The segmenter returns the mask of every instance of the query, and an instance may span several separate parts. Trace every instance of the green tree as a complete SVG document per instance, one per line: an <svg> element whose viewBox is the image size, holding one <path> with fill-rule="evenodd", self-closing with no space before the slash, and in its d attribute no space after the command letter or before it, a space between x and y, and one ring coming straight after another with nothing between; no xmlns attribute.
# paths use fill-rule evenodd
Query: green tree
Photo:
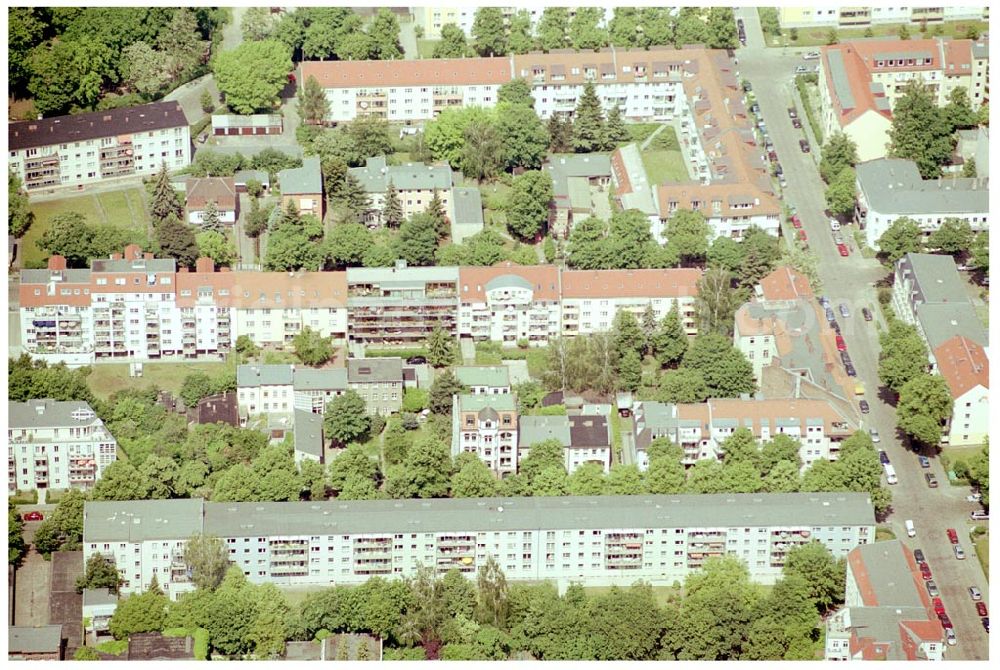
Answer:
<svg viewBox="0 0 1000 670"><path fill-rule="evenodd" d="M899 427L913 439L926 445L936 446L941 440L943 422L952 416L953 400L947 382L942 376L923 373L905 383L899 391L900 399L897 408L897 422Z"/></svg>
<svg viewBox="0 0 1000 670"><path fill-rule="evenodd" d="M569 36L570 42L574 49L581 50L591 50L598 49L608 44L608 31L600 25L604 19L605 9L596 7L578 7L569 23Z"/></svg>
<svg viewBox="0 0 1000 670"><path fill-rule="evenodd" d="M340 223L334 225L327 237L325 244L327 258L337 268L362 266L365 253L370 249L373 243L372 235L366 227L359 223Z"/></svg>
<svg viewBox="0 0 1000 670"><path fill-rule="evenodd" d="M593 657L602 661L635 660L651 660L656 658L660 640L665 628L666 621L654 597L652 587L640 582L627 589L615 588L588 601L584 610L586 618L584 634L589 634L595 652Z"/></svg>
<svg viewBox="0 0 1000 670"><path fill-rule="evenodd" d="M201 534L190 537L184 545L183 558L191 577L193 583L200 589L213 590L221 583L230 565L228 550L223 542L217 537Z"/></svg>
<svg viewBox="0 0 1000 670"><path fill-rule="evenodd" d="M181 221L174 215L170 215L155 227L157 243L163 256L174 258L179 267L192 267L199 255L199 251L195 231L193 227Z"/></svg>
<svg viewBox="0 0 1000 670"><path fill-rule="evenodd" d="M426 213L417 213L412 216L401 225L399 237L399 254L411 266L425 266L434 264L439 235L437 222L434 217Z"/></svg>
<svg viewBox="0 0 1000 670"><path fill-rule="evenodd" d="M435 160L449 163L455 169L460 168L463 151L467 140L466 131L469 127L491 125L494 118L493 112L480 107L452 107L442 111L437 117L425 125L424 142Z"/></svg>
<svg viewBox="0 0 1000 670"><path fill-rule="evenodd" d="M432 58L440 59L443 58L465 58L469 53L469 47L467 43L465 34L455 23L446 23L441 28L441 40L436 44L432 53Z"/></svg>
<svg viewBox="0 0 1000 670"><path fill-rule="evenodd" d="M505 629L509 610L509 591L505 575L496 558L490 553L484 565L479 568L477 575L477 593L476 619L482 623L491 625L501 629Z"/></svg>
<svg viewBox="0 0 1000 670"><path fill-rule="evenodd" d="M826 40L826 45L833 45L839 43L839 38L837 30L834 28L830 28L827 33ZM793 36L793 40L795 39Z"/></svg>
<svg viewBox="0 0 1000 670"><path fill-rule="evenodd" d="M933 94L918 80L910 80L905 85L893 108L893 122L889 133L890 141L889 150L892 157L914 160L923 178L929 179L940 175L942 165L949 161L954 145L953 128L943 109L937 107Z"/></svg>
<svg viewBox="0 0 1000 670"><path fill-rule="evenodd" d="M643 475L635 464L627 464L617 463L611 466L609 473L606 479L606 492L610 495L638 495L643 493L644 487Z"/></svg>
<svg viewBox="0 0 1000 670"><path fill-rule="evenodd" d="M265 7L248 7L244 14L240 26L243 39L249 41L260 41L272 37L275 26L270 9Z"/></svg>
<svg viewBox="0 0 1000 670"><path fill-rule="evenodd" d="M541 48L546 51L567 47L567 35L569 28L569 13L567 7L553 7L549 6L544 9L536 30L538 41Z"/></svg>
<svg viewBox="0 0 1000 670"><path fill-rule="evenodd" d="M589 462L579 465L567 478L561 466L549 466L542 470L536 478L536 485L542 487L546 486L545 482L549 482L549 486L558 486L557 482L563 482L566 494L577 496L585 496L602 495L605 491L606 486L603 468L600 464L593 462ZM536 493L536 495L560 495L557 493ZM562 480L554 474L561 470Z"/></svg>
<svg viewBox="0 0 1000 670"><path fill-rule="evenodd" d="M857 144L846 133L837 132L831 135L822 149L822 156L820 164L820 174L825 182L832 183L835 177L848 167L854 167L858 162Z"/></svg>
<svg viewBox="0 0 1000 670"><path fill-rule="evenodd" d="M454 474L451 479L451 496L458 498L478 498L495 496L497 492L497 481L488 467L478 457L471 459Z"/></svg>
<svg viewBox="0 0 1000 670"><path fill-rule="evenodd" d="M679 313L678 303L675 301L670 310L660 323L657 329L650 339L650 348L654 357L661 366L674 366L681 360L688 347L688 340Z"/></svg>
<svg viewBox="0 0 1000 670"><path fill-rule="evenodd" d="M352 479L375 481L379 475L378 465L363 449L359 444L355 443L350 445L333 460L330 466L330 483L332 488L337 491L343 491L348 481Z"/></svg>
<svg viewBox="0 0 1000 670"><path fill-rule="evenodd" d="M292 63L287 47L282 43L272 40L245 42L231 51L222 51L215 56L213 68L217 85L225 97L227 105L239 114L250 114L260 111L268 111L272 109L279 93L287 83L287 75L292 69Z"/></svg>
<svg viewBox="0 0 1000 670"><path fill-rule="evenodd" d="M155 575L148 589L141 593L132 595L120 601L108 625L109 632L118 640L122 640L135 633L154 632L163 631L165 622L167 608L169 601L159 588Z"/></svg>
<svg viewBox="0 0 1000 670"><path fill-rule="evenodd" d="M699 278L696 305L699 321L699 332L705 334L712 333L731 334L733 330L733 321L736 310L747 300L745 290L734 289L732 283L732 275L723 268L710 268Z"/></svg>
<svg viewBox="0 0 1000 670"><path fill-rule="evenodd" d="M9 500L8 509L8 545L9 565L17 567L26 552L26 544L23 537L23 531L24 523L21 517L17 512L16 506Z"/></svg>
<svg viewBox="0 0 1000 670"><path fill-rule="evenodd" d="M550 203L553 196L553 187L551 178L548 173L535 170L530 170L514 178L507 209L507 224L510 231L522 239L532 239L544 229L548 220Z"/></svg>
<svg viewBox="0 0 1000 670"><path fill-rule="evenodd" d="M223 233L212 230L196 233L195 238L199 252L199 256L211 258L216 267L232 267L237 259L235 248L231 240Z"/></svg>
<svg viewBox="0 0 1000 670"><path fill-rule="evenodd" d="M314 76L309 76L298 96L298 112L303 123L311 125L322 125L330 112L330 104L323 89Z"/></svg>
<svg viewBox="0 0 1000 670"><path fill-rule="evenodd" d="M962 178L977 178L977 168L975 158L970 156L964 163L961 174Z"/></svg>
<svg viewBox="0 0 1000 670"><path fill-rule="evenodd" d="M382 218L385 225L392 227L397 227L403 222L403 210L401 201L399 197L398 192L391 178L390 179L387 188L382 210Z"/></svg>
<svg viewBox="0 0 1000 670"><path fill-rule="evenodd" d="M631 311L624 309L618 309L613 322L614 344L617 357L623 357L627 352L631 351L639 355L645 350L645 336L639 322Z"/></svg>
<svg viewBox="0 0 1000 670"><path fill-rule="evenodd" d="M893 264L908 253L918 253L923 250L922 233L918 223L911 218L903 216L895 219L881 236L877 242L880 253L888 261Z"/></svg>
<svg viewBox="0 0 1000 670"><path fill-rule="evenodd" d="M452 370L448 369L436 374L430 389L429 400L429 407L432 413L450 418L453 404L452 399L454 395L468 392L468 388L462 385Z"/></svg>
<svg viewBox="0 0 1000 670"><path fill-rule="evenodd" d="M686 11L681 11L676 18L673 34L673 43L676 48L681 48L686 45L707 44L711 37L709 33L708 28L703 11L697 8L685 8Z"/></svg>
<svg viewBox="0 0 1000 670"><path fill-rule="evenodd" d="M621 390L636 392L642 384L642 363L638 355L635 351L630 349L621 358L618 365L619 379L619 386Z"/></svg>
<svg viewBox="0 0 1000 670"><path fill-rule="evenodd" d="M928 239L928 246L950 255L964 254L971 248L974 234L967 220L951 217L946 217L938 229L932 232Z"/></svg>
<svg viewBox="0 0 1000 670"><path fill-rule="evenodd" d="M374 58L380 60L403 59L403 50L400 40L400 28L398 20L393 12L387 8L383 7L376 13L367 30L367 34L372 41Z"/></svg>
<svg viewBox="0 0 1000 670"><path fill-rule="evenodd" d="M547 125L547 130L550 138L549 149L551 153L564 153L569 152L572 148L572 121L568 117L564 118L557 114L552 114L549 118Z"/></svg>
<svg viewBox="0 0 1000 670"><path fill-rule="evenodd" d="M738 428L722 442L721 446L724 452L724 463L727 464L741 462L746 462L757 463L759 451L757 442L749 428L743 427Z"/></svg>
<svg viewBox="0 0 1000 670"><path fill-rule="evenodd" d="M752 366L741 351L735 348L727 337L713 332L695 337L685 354L682 363L682 367L699 371L704 377L712 397L738 397L743 393L752 393L755 388Z"/></svg>
<svg viewBox="0 0 1000 670"><path fill-rule="evenodd" d="M386 483L386 490L392 498L434 498L447 496L452 472L452 464L448 446L434 437L427 437L418 440L411 446L402 465L391 468L387 474Z"/></svg>
<svg viewBox="0 0 1000 670"><path fill-rule="evenodd" d="M798 492L800 485L799 466L794 462L787 460L781 460L776 463L765 476L763 482L763 490L770 493L777 493Z"/></svg>
<svg viewBox="0 0 1000 670"><path fill-rule="evenodd" d="M16 238L21 238L34 222L34 215L30 208L27 194L23 188L21 178L9 169L8 174L8 214L9 234Z"/></svg>
<svg viewBox="0 0 1000 670"><path fill-rule="evenodd" d="M708 10L707 24L708 38L707 46L716 49L734 49L738 47L737 31L733 9L729 7L714 7Z"/></svg>
<svg viewBox="0 0 1000 670"><path fill-rule="evenodd" d="M825 191L825 201L830 212L836 216L849 217L854 211L857 197L856 176L854 169L849 166L840 171Z"/></svg>
<svg viewBox="0 0 1000 670"><path fill-rule="evenodd" d="M306 365L319 366L327 362L333 357L334 351L332 343L332 337L323 337L319 331L312 330L309 326L305 326L291 341L297 358Z"/></svg>
<svg viewBox="0 0 1000 670"><path fill-rule="evenodd" d="M506 160L505 168L511 170L522 168L537 170L546 156L550 140L546 127L530 105L513 103L499 103L496 108L496 134L501 145L501 152Z"/></svg>
<svg viewBox="0 0 1000 670"><path fill-rule="evenodd" d="M702 402L710 396L710 390L706 383L704 376L700 371L682 367L677 369L667 371L660 379L659 386L655 397L657 401L668 403L691 403Z"/></svg>
<svg viewBox="0 0 1000 670"><path fill-rule="evenodd" d="M652 494L675 494L684 492L686 484L686 476L685 469L679 458L654 458L651 453L644 483L646 492Z"/></svg>
<svg viewBox="0 0 1000 670"><path fill-rule="evenodd" d="M365 402L356 391L350 389L329 402L325 408L324 417L324 433L340 445L346 445L364 435L370 428L371 420L367 413Z"/></svg>
<svg viewBox="0 0 1000 670"><path fill-rule="evenodd" d="M711 229L701 212L683 209L677 209L669 218L666 229L667 244L676 250L684 262L695 263L705 258L708 251L708 240L711 233Z"/></svg>
<svg viewBox="0 0 1000 670"><path fill-rule="evenodd" d="M968 261L968 265L977 271L988 274L989 270L989 233L987 229L976 234L971 246L970 255Z"/></svg>
<svg viewBox="0 0 1000 670"><path fill-rule="evenodd" d="M565 469L561 465L546 468L540 472L533 482L533 496L546 497L564 496L570 493L569 485L571 480L567 477ZM579 470L584 470L586 466L582 466L573 474L576 475ZM582 493L579 495L585 495L588 493Z"/></svg>
<svg viewBox="0 0 1000 670"><path fill-rule="evenodd" d="M597 95L596 90L592 82L588 81L585 85L582 93L578 99L573 122L572 145L576 153L588 153L603 150L605 141L605 124L601 102Z"/></svg>
<svg viewBox="0 0 1000 670"><path fill-rule="evenodd" d="M169 61L165 60L163 54L155 51L151 46L144 42L136 42L126 47L122 54L124 69L123 78L130 88L146 98L154 98L170 81L171 76L167 66Z"/></svg>
<svg viewBox="0 0 1000 670"><path fill-rule="evenodd" d="M428 354L428 361L433 367L438 368L449 366L455 362L457 354L454 338L437 323L434 329L428 337L426 347Z"/></svg>
<svg viewBox="0 0 1000 670"><path fill-rule="evenodd" d="M213 381L205 372L192 372L185 376L179 394L181 398L188 407L194 407L198 401L211 394L213 390Z"/></svg>
<svg viewBox="0 0 1000 670"><path fill-rule="evenodd" d="M505 32L504 17L499 7L481 7L476 10L472 28L473 48L479 56L503 56L507 54L508 48L507 37Z"/></svg>
<svg viewBox="0 0 1000 670"><path fill-rule="evenodd" d="M942 110L943 115L953 130L971 128L977 125L977 115L972 109L968 97L968 92L964 87L958 86L951 91L948 97L948 102Z"/></svg>
<svg viewBox="0 0 1000 670"><path fill-rule="evenodd" d="M172 215L180 221L184 215L184 207L179 195L172 186L165 162L163 162L159 171L154 179L149 204L150 214L154 224L162 223Z"/></svg>
<svg viewBox="0 0 1000 670"><path fill-rule="evenodd" d="M817 540L794 547L788 552L782 574L787 578L794 576L801 577L809 586L810 597L818 608L823 611L842 601L846 576L846 565L844 561L835 559L828 548Z"/></svg>
<svg viewBox="0 0 1000 670"><path fill-rule="evenodd" d="M608 114L605 131L606 135L606 141L605 148L611 149L629 141L631 137L623 119L621 113L619 106L615 105Z"/></svg>
<svg viewBox="0 0 1000 670"><path fill-rule="evenodd" d="M532 89L526 78L522 77L518 77L501 85L498 90L497 95L498 104L506 103L528 107L533 109L535 101L532 95Z"/></svg>
<svg viewBox="0 0 1000 670"><path fill-rule="evenodd" d="M524 476L532 484L543 470L553 467L564 467L565 458L563 445L557 440L551 439L529 445L527 457L523 456L519 468L519 474Z"/></svg>
<svg viewBox="0 0 1000 670"><path fill-rule="evenodd" d="M507 34L509 51L514 54L525 54L531 51L536 47L532 35L532 22L530 14L526 9L519 9L508 20Z"/></svg>
<svg viewBox="0 0 1000 670"><path fill-rule="evenodd" d="M791 461L796 467L796 474L801 463L800 456L801 444L798 440L783 433L779 433L773 436L771 440L764 443L761 449L758 462L763 473L768 474L780 461Z"/></svg>
<svg viewBox="0 0 1000 670"><path fill-rule="evenodd" d="M881 347L878 369L879 378L890 389L898 393L906 383L926 370L928 357L926 347L915 326L907 324L899 320L894 320L889 323L889 330L879 338Z"/></svg>

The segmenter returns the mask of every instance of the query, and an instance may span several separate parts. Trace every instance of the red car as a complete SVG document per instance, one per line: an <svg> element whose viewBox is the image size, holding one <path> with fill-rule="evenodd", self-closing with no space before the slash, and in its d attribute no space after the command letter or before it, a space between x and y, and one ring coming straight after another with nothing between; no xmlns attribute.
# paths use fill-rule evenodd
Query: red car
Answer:
<svg viewBox="0 0 1000 670"><path fill-rule="evenodd" d="M932 602L935 614L938 615L945 614L945 609L942 601L940 597L936 597L932 599Z"/></svg>
<svg viewBox="0 0 1000 670"><path fill-rule="evenodd" d="M837 247L840 256L845 257L849 257L849 250L845 244L838 244Z"/></svg>
<svg viewBox="0 0 1000 670"><path fill-rule="evenodd" d="M946 629L950 629L954 628L953 624L947 614L938 615L942 626Z"/></svg>
<svg viewBox="0 0 1000 670"><path fill-rule="evenodd" d="M802 223L800 219L797 215L793 215L791 219L793 227L796 229L801 229L802 227Z"/></svg>
<svg viewBox="0 0 1000 670"><path fill-rule="evenodd" d="M843 337L839 333L836 336L836 344L838 351L843 352L847 350L846 343Z"/></svg>
<svg viewBox="0 0 1000 670"><path fill-rule="evenodd" d="M932 574L928 564L926 563L920 563L919 566L921 571L921 575L923 580L928 581L932 579Z"/></svg>
<svg viewBox="0 0 1000 670"><path fill-rule="evenodd" d="M988 616L988 612L987 607L985 603L979 600L976 605L977 614L982 617Z"/></svg>
<svg viewBox="0 0 1000 670"><path fill-rule="evenodd" d="M946 530L950 543L954 545L960 543L955 529L950 528Z"/></svg>
<svg viewBox="0 0 1000 670"><path fill-rule="evenodd" d="M43 513L39 511L31 511L23 515L22 518L25 521L43 521L44 517Z"/></svg>
<svg viewBox="0 0 1000 670"><path fill-rule="evenodd" d="M806 241L807 237L806 233L803 229L799 229L798 232L798 236L797 236L799 240Z"/></svg>

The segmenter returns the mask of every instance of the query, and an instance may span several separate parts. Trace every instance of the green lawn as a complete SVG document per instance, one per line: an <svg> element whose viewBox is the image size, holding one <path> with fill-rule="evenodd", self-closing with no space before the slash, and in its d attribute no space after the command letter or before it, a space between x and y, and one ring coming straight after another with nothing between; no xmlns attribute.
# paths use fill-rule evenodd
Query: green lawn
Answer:
<svg viewBox="0 0 1000 670"><path fill-rule="evenodd" d="M431 58L435 47L442 40L436 39L417 39L417 48L418 54L421 59L427 59Z"/></svg>
<svg viewBox="0 0 1000 670"><path fill-rule="evenodd" d="M88 384L92 392L97 396L106 399L115 392L128 388L155 386L175 394L178 393L185 377L194 372L203 372L211 376L217 375L227 367L236 364L225 362L171 362L167 363L144 363L142 378L133 378L129 376L129 366L125 363L95 364L88 378Z"/></svg>
<svg viewBox="0 0 1000 670"><path fill-rule="evenodd" d="M989 580L989 536L987 532L976 539L974 541L975 548L977 556L980 562L987 580Z"/></svg>
<svg viewBox="0 0 1000 670"><path fill-rule="evenodd" d="M633 123L626 126L626 127L630 135L630 141L632 142L641 143L646 139L662 124L658 123Z"/></svg>
<svg viewBox="0 0 1000 670"><path fill-rule="evenodd" d="M146 235L150 220L145 207L145 193L143 187L136 186L130 188L97 194L73 196L47 201L31 203L31 209L35 217L33 224L24 237L22 243L22 260L25 267L44 262L48 255L37 247L37 243L42 234L50 227L52 219L57 215L74 211L84 215L90 223L109 223L141 230Z"/></svg>
<svg viewBox="0 0 1000 670"><path fill-rule="evenodd" d="M771 38L767 44L774 47L793 46L821 46L827 44L828 27L809 29L798 29L798 38L793 42L789 37L789 30L783 30L780 38ZM977 28L980 34L988 32L989 28L988 22L982 21L957 21L940 24L944 37L965 38L967 27L971 25ZM881 38L897 36L901 24L887 24L885 25L874 25L870 27L874 37ZM837 29L837 35L840 42L865 38L866 28ZM930 25L925 35L919 32L919 24L907 24L911 39L918 39L935 36L935 25Z"/></svg>
<svg viewBox="0 0 1000 670"><path fill-rule="evenodd" d="M643 163L646 170L649 183L653 184L687 182L691 180L680 151L672 151L656 150L654 151L645 151L641 153Z"/></svg>

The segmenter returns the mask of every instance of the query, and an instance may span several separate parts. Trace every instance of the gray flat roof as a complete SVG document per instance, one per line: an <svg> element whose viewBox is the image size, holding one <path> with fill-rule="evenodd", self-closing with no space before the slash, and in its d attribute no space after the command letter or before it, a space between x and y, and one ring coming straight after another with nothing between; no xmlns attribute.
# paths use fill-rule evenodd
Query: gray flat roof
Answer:
<svg viewBox="0 0 1000 670"><path fill-rule="evenodd" d="M101 421L88 403L80 401L58 401L50 399L40 399L23 402L8 402L8 424L10 428L41 428L71 426L90 426Z"/></svg>
<svg viewBox="0 0 1000 670"><path fill-rule="evenodd" d="M923 603L905 556L902 543L899 539L860 546L854 550L860 554L870 584L879 606L904 607L922 607Z"/></svg>
<svg viewBox="0 0 1000 670"><path fill-rule="evenodd" d="M110 592L109 588L103 588L99 589L84 589L83 594L83 607L99 605L114 604L119 600L117 595Z"/></svg>
<svg viewBox="0 0 1000 670"><path fill-rule="evenodd" d="M304 158L302 167L283 170L278 173L279 186L283 195L296 194L317 194L323 192L321 167L319 157L313 156Z"/></svg>
<svg viewBox="0 0 1000 670"><path fill-rule="evenodd" d="M127 501L89 501L85 503L84 516L84 532L85 542L137 542L149 540L185 539L202 532L202 518L204 501L200 499L177 499L171 500Z"/></svg>
<svg viewBox="0 0 1000 670"><path fill-rule="evenodd" d="M940 303L956 304L969 302L964 282L958 273L957 267L952 257L948 255L938 254L909 253L899 262L903 266L910 266L914 283L918 289L925 303L931 304Z"/></svg>
<svg viewBox="0 0 1000 670"><path fill-rule="evenodd" d="M26 269L20 271L20 284L46 284L51 281L53 272L61 273L62 278L58 283L90 283L91 271L88 269L69 269L57 271L53 271L46 269Z"/></svg>
<svg viewBox="0 0 1000 670"><path fill-rule="evenodd" d="M519 448L529 448L533 445L551 439L556 440L565 447L572 446L569 417L561 414L561 416L519 416L519 429L518 436Z"/></svg>
<svg viewBox="0 0 1000 670"><path fill-rule="evenodd" d="M458 396L460 411L478 412L488 408L495 410L509 411L517 409L513 394L462 394Z"/></svg>
<svg viewBox="0 0 1000 670"><path fill-rule="evenodd" d="M843 53L838 49L827 49L827 60L835 94L839 102L841 109L852 109L856 107L856 102L851 91L850 85L843 58Z"/></svg>
<svg viewBox="0 0 1000 670"><path fill-rule="evenodd" d="M930 348L932 352L939 346L956 335L961 335L985 347L989 345L987 333L973 307L967 303L957 304L923 304L917 305L915 312L926 337Z"/></svg>
<svg viewBox="0 0 1000 670"><path fill-rule="evenodd" d="M884 158L859 163L855 168L859 187L866 197L870 209L882 214L912 214L916 215L976 213L989 211L989 188L974 178L949 178L922 180L914 162L908 160Z"/></svg>
<svg viewBox="0 0 1000 670"><path fill-rule="evenodd" d="M344 389L348 388L347 368L328 368L320 369L296 367L292 374L292 382L295 390L311 390Z"/></svg>
<svg viewBox="0 0 1000 670"><path fill-rule="evenodd" d="M352 267L347 269L347 279L349 284L365 283L384 284L395 282L404 282L419 283L443 281L458 281L459 273L459 266L430 266L426 267L386 267L372 268Z"/></svg>
<svg viewBox="0 0 1000 670"><path fill-rule="evenodd" d="M113 272L166 273L176 272L176 261L172 259L150 259L141 258L137 259L96 259L91 262L91 272Z"/></svg>
<svg viewBox="0 0 1000 670"><path fill-rule="evenodd" d="M465 386L488 386L495 387L510 386L510 382L509 369L504 365L496 366L459 366L454 369L457 379Z"/></svg>
<svg viewBox="0 0 1000 670"><path fill-rule="evenodd" d="M482 226L484 222L482 200L480 190L476 188L455 187L452 192L452 203L454 211L454 225L478 224Z"/></svg>
<svg viewBox="0 0 1000 670"><path fill-rule="evenodd" d="M62 637L62 625L46 625L44 626L8 626L8 654L42 653L56 652L60 649Z"/></svg>
<svg viewBox="0 0 1000 670"><path fill-rule="evenodd" d="M420 162L401 165L387 165L385 156L367 158L365 167L351 168L347 172L356 178L367 193L386 193L390 180L398 190L447 190L453 187L452 171L450 165L429 165Z"/></svg>
<svg viewBox="0 0 1000 670"><path fill-rule="evenodd" d="M364 359L348 359L347 374L349 383L382 382L402 381L402 358L366 358Z"/></svg>
<svg viewBox="0 0 1000 670"><path fill-rule="evenodd" d="M294 413L294 450L318 457L323 457L323 439L322 435L323 421L323 415L297 409Z"/></svg>
<svg viewBox="0 0 1000 670"><path fill-rule="evenodd" d="M293 370L291 365L285 364L250 365L246 364L237 366L237 387L254 387L264 385L293 385Z"/></svg>

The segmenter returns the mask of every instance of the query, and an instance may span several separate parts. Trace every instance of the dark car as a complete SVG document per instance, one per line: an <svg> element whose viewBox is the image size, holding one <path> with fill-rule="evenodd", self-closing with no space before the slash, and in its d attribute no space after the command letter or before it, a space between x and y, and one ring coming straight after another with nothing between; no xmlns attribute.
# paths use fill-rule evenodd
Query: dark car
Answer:
<svg viewBox="0 0 1000 670"><path fill-rule="evenodd" d="M801 129L802 127L802 123L800 119L798 118L793 118L791 122L792 122L793 127L797 129Z"/></svg>
<svg viewBox="0 0 1000 670"><path fill-rule="evenodd" d="M918 458L919 463L922 468L930 468L930 461L928 457L921 455Z"/></svg>
<svg viewBox="0 0 1000 670"><path fill-rule="evenodd" d="M806 139L800 139L799 143L801 151L804 153L809 153L811 150L809 143Z"/></svg>
<svg viewBox="0 0 1000 670"><path fill-rule="evenodd" d="M743 88L744 92L748 92L752 91L752 86L749 80L744 80L743 83Z"/></svg>
<svg viewBox="0 0 1000 670"><path fill-rule="evenodd" d="M988 617L985 617L981 618L981 623L984 629L988 634L989 630L989 619Z"/></svg>
<svg viewBox="0 0 1000 670"><path fill-rule="evenodd" d="M862 313L865 321L872 321L873 317L871 311L867 308L862 308Z"/></svg>
<svg viewBox="0 0 1000 670"><path fill-rule="evenodd" d="M947 614L940 614L938 616L941 623L942 627L946 629L950 629L954 627L953 624Z"/></svg>
<svg viewBox="0 0 1000 670"><path fill-rule="evenodd" d="M834 320L829 322L829 324L832 330L834 330L837 334L841 334L841 330L838 322L837 322L835 318Z"/></svg>
<svg viewBox="0 0 1000 670"><path fill-rule="evenodd" d="M867 414L870 412L870 408L869 403L865 400L860 400L859 405L860 410L863 414Z"/></svg>
<svg viewBox="0 0 1000 670"><path fill-rule="evenodd" d="M790 107L787 111L788 111L789 118L793 119L797 118L797 115L796 110L794 107Z"/></svg>
<svg viewBox="0 0 1000 670"><path fill-rule="evenodd" d="M925 562L925 557L922 549L916 549L913 551L914 559L918 562Z"/></svg>
<svg viewBox="0 0 1000 670"><path fill-rule="evenodd" d="M24 521L41 521L45 518L41 511L30 511L21 516Z"/></svg>
<svg viewBox="0 0 1000 670"><path fill-rule="evenodd" d="M768 154L768 159L771 163L775 163L778 161L778 157L775 151L773 150L769 150L767 156Z"/></svg>
<svg viewBox="0 0 1000 670"><path fill-rule="evenodd" d="M856 371L853 365L849 364L845 367L845 369L847 374L851 377L856 377Z"/></svg>
<svg viewBox="0 0 1000 670"><path fill-rule="evenodd" d="M831 304L829 300L826 296L820 296L818 299L819 304L825 309L829 309Z"/></svg>
<svg viewBox="0 0 1000 670"><path fill-rule="evenodd" d="M759 103L755 102L751 105L750 110L750 112L756 115L760 113L760 110Z"/></svg>
<svg viewBox="0 0 1000 670"><path fill-rule="evenodd" d="M884 465L890 464L890 460L887 454L884 450L879 450L878 452L880 463Z"/></svg>
<svg viewBox="0 0 1000 670"><path fill-rule="evenodd" d="M845 366L851 364L851 360L848 351L840 351L840 355L842 362Z"/></svg>
<svg viewBox="0 0 1000 670"><path fill-rule="evenodd" d="M938 488L938 482L935 475L932 473L925 473L925 479L929 488Z"/></svg>
<svg viewBox="0 0 1000 670"><path fill-rule="evenodd" d="M407 363L412 365L421 364L426 364L426 357L417 355L418 356L412 356L407 359Z"/></svg>

